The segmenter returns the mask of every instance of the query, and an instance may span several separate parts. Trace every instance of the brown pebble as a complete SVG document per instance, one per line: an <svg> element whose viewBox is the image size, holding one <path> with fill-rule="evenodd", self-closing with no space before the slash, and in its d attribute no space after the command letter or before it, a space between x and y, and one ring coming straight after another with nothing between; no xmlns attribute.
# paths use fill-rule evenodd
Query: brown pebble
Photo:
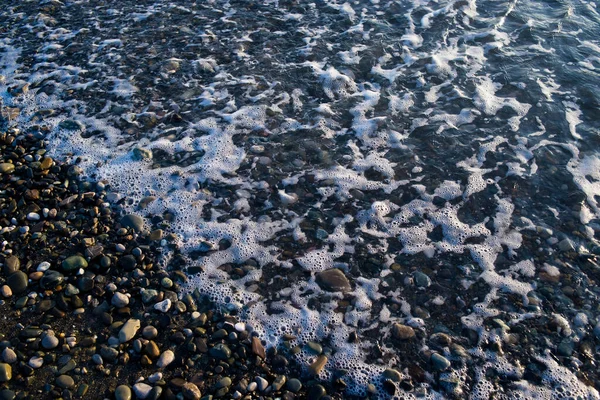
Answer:
<svg viewBox="0 0 600 400"><path fill-rule="evenodd" d="M317 375L322 371L326 364L328 360L328 358L324 355L320 355L309 367L309 372L313 375Z"/></svg>
<svg viewBox="0 0 600 400"><path fill-rule="evenodd" d="M399 339L403 340L407 340L412 338L415 337L415 333L413 328L402 324L396 323L392 326L392 333L393 337Z"/></svg>
<svg viewBox="0 0 600 400"><path fill-rule="evenodd" d="M264 360L265 358L266 360L266 353L263 345L258 337L253 337L252 340L252 352Z"/></svg>

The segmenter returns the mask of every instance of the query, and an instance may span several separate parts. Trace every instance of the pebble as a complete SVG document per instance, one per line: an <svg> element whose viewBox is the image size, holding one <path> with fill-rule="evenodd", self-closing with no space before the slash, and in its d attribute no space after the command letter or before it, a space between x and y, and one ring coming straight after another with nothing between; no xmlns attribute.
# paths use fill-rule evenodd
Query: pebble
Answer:
<svg viewBox="0 0 600 400"><path fill-rule="evenodd" d="M56 380L56 385L64 389L68 389L72 388L75 384L73 378L68 375L60 375Z"/></svg>
<svg viewBox="0 0 600 400"><path fill-rule="evenodd" d="M451 365L450 361L443 356L437 353L433 353L431 356L431 360L433 368L438 371L443 371L449 368Z"/></svg>
<svg viewBox="0 0 600 400"><path fill-rule="evenodd" d="M123 293L119 292L116 292L113 296L111 300L111 304L117 308L121 308L127 306L129 303L129 297Z"/></svg>
<svg viewBox="0 0 600 400"><path fill-rule="evenodd" d="M320 384L316 384L311 387L308 393L308 397L307 398L311 400L318 400L322 398L326 395L326 391L324 387Z"/></svg>
<svg viewBox="0 0 600 400"><path fill-rule="evenodd" d="M157 366L160 368L163 368L167 366L173 362L175 358L173 351L169 350L165 350L160 356L157 362Z"/></svg>
<svg viewBox="0 0 600 400"><path fill-rule="evenodd" d="M246 390L248 392L253 392L257 389L258 385L256 382L252 382L247 385Z"/></svg>
<svg viewBox="0 0 600 400"><path fill-rule="evenodd" d="M279 391L283 386L286 382L286 376L284 375L280 375L276 377L272 384L272 389L275 391Z"/></svg>
<svg viewBox="0 0 600 400"><path fill-rule="evenodd" d="M286 385L286 389L294 393L297 393L302 388L302 384L299 379L294 378L287 381Z"/></svg>
<svg viewBox="0 0 600 400"><path fill-rule="evenodd" d="M154 309L155 309L161 312L165 313L171 308L171 304L172 304L170 299L166 299L162 301L157 303L154 305Z"/></svg>
<svg viewBox="0 0 600 400"><path fill-rule="evenodd" d="M232 382L232 381L229 377L225 377L216 382L215 387L217 389L223 388L231 386Z"/></svg>
<svg viewBox="0 0 600 400"><path fill-rule="evenodd" d="M323 290L333 292L346 292L351 290L351 286L350 283L344 274L340 269L335 268L324 271L318 273L316 277L316 281Z"/></svg>
<svg viewBox="0 0 600 400"><path fill-rule="evenodd" d="M263 392L269 385L268 381L265 379L259 376L255 378L258 388L259 391Z"/></svg>
<svg viewBox="0 0 600 400"><path fill-rule="evenodd" d="M144 222L143 218L137 215L133 214L129 214L124 216L121 220L121 224L125 227L131 228L135 231L137 232L141 232L142 231L144 226Z"/></svg>
<svg viewBox="0 0 600 400"><path fill-rule="evenodd" d="M134 337L141 326L140 320L136 319L129 319L122 327L119 333L119 342L124 343L130 341Z"/></svg>
<svg viewBox="0 0 600 400"><path fill-rule="evenodd" d="M27 288L28 284L28 276L24 272L20 271L16 271L16 272L10 275L7 280L7 283L13 293L18 294L22 292Z"/></svg>
<svg viewBox="0 0 600 400"><path fill-rule="evenodd" d="M3 285L0 289L0 293L1 293L3 297L7 298L11 297L13 293L12 292L11 288L7 285Z"/></svg>
<svg viewBox="0 0 600 400"><path fill-rule="evenodd" d="M263 345L258 337L252 337L251 345L252 351L255 354L264 360L265 358L266 360L266 352Z"/></svg>
<svg viewBox="0 0 600 400"><path fill-rule="evenodd" d="M146 399L152 389L152 386L142 382L138 382L140 383L136 383L133 387L133 390L137 398L142 399Z"/></svg>
<svg viewBox="0 0 600 400"><path fill-rule="evenodd" d="M407 340L412 338L415 337L415 332L413 328L403 324L395 323L392 327L392 334L395 338L403 340Z"/></svg>
<svg viewBox="0 0 600 400"><path fill-rule="evenodd" d="M0 382L7 382L11 380L12 378L12 367L8 364L4 363L0 363Z"/></svg>
<svg viewBox="0 0 600 400"><path fill-rule="evenodd" d="M15 168L14 164L10 163L0 163L0 173L5 174L9 174L13 172L14 172Z"/></svg>
<svg viewBox="0 0 600 400"><path fill-rule="evenodd" d="M223 344L218 344L213 347L209 350L210 355L218 359L222 360L226 360L230 358L231 356L231 351L229 347L227 345Z"/></svg>
<svg viewBox="0 0 600 400"><path fill-rule="evenodd" d="M20 260L15 256L11 256L5 260L4 266L4 270L7 276L19 270L20 268Z"/></svg>
<svg viewBox="0 0 600 400"><path fill-rule="evenodd" d="M76 270L80 268L87 268L88 264L86 260L81 256L76 255L74 256L69 257L62 262L62 266L63 270L67 271L71 271Z"/></svg>
<svg viewBox="0 0 600 400"><path fill-rule="evenodd" d="M36 369L40 368L43 365L44 361L42 357L34 356L36 357L33 357L29 360L28 365L35 369Z"/></svg>
<svg viewBox="0 0 600 400"><path fill-rule="evenodd" d="M430 286L431 284L431 279L425 274L419 271L415 271L413 274L414 281L417 287L425 288Z"/></svg>
<svg viewBox="0 0 600 400"><path fill-rule="evenodd" d="M46 335L42 340L41 344L44 349L53 349L57 347L59 343L59 339L57 338L53 335Z"/></svg>
<svg viewBox="0 0 600 400"><path fill-rule="evenodd" d="M41 218L39 214L34 212L30 212L32 213L28 213L26 217L28 221L37 221Z"/></svg>
<svg viewBox="0 0 600 400"><path fill-rule="evenodd" d="M321 355L317 357L317 358L309 367L309 372L313 375L317 375L322 371L326 364L328 360L328 359L325 355Z"/></svg>
<svg viewBox="0 0 600 400"><path fill-rule="evenodd" d="M151 339L155 338L158 334L158 333L157 329L153 326L149 325L149 326L144 327L142 331L142 336L146 339Z"/></svg>
<svg viewBox="0 0 600 400"><path fill-rule="evenodd" d="M8 347L4 349L2 353L2 357L3 361L9 364L15 363L17 360L17 355L13 349L12 351L12 349Z"/></svg>
<svg viewBox="0 0 600 400"><path fill-rule="evenodd" d="M182 387L182 392L184 399L193 400L199 400L201 397L201 393L199 389L195 384L190 382L186 382Z"/></svg>
<svg viewBox="0 0 600 400"><path fill-rule="evenodd" d="M40 280L40 286L44 289L53 289L64 282L64 275L58 271L50 270L45 270L44 274Z"/></svg>
<svg viewBox="0 0 600 400"><path fill-rule="evenodd" d="M115 393L115 399L118 400L131 400L132 396L131 389L126 385L121 385L116 388Z"/></svg>

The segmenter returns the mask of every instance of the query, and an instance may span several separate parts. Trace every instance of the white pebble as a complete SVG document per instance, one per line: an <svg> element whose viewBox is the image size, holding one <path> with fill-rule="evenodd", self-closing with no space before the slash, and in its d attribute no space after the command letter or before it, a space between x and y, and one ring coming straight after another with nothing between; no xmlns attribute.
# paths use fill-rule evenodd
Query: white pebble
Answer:
<svg viewBox="0 0 600 400"><path fill-rule="evenodd" d="M154 305L154 309L155 309L164 313L165 313L170 309L171 305L171 301L170 299L166 299Z"/></svg>
<svg viewBox="0 0 600 400"><path fill-rule="evenodd" d="M175 356L172 350L167 350L161 354L157 362L157 366L160 368L163 368L167 366L174 361Z"/></svg>
<svg viewBox="0 0 600 400"><path fill-rule="evenodd" d="M133 389L138 399L143 399L147 398L149 394L152 389L152 386L148 385L148 384L140 382L141 383L136 383L133 387Z"/></svg>
<svg viewBox="0 0 600 400"><path fill-rule="evenodd" d="M156 372L148 377L148 381L151 383L155 383L159 381L163 378L163 374L160 372Z"/></svg>
<svg viewBox="0 0 600 400"><path fill-rule="evenodd" d="M39 272L43 272L49 269L51 265L49 262L45 261L42 261L37 267L37 271Z"/></svg>
<svg viewBox="0 0 600 400"><path fill-rule="evenodd" d="M41 218L39 214L32 212L28 214L27 215L27 220L33 221L37 221Z"/></svg>
<svg viewBox="0 0 600 400"><path fill-rule="evenodd" d="M41 357L33 357L28 361L29 366L35 369L36 369L40 368L43 364L43 358Z"/></svg>
<svg viewBox="0 0 600 400"><path fill-rule="evenodd" d="M235 327L236 331L241 332L243 332L245 329L245 323L241 322L237 322L239 323L236 323L234 327Z"/></svg>

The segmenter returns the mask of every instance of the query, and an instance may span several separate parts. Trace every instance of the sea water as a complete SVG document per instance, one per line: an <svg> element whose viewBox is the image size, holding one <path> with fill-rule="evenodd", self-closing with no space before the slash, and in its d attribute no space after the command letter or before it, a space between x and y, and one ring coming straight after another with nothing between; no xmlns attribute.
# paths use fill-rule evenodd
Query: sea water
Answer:
<svg viewBox="0 0 600 400"><path fill-rule="evenodd" d="M385 368L397 369L402 377L392 390L397 398L598 398L597 346L600 333L596 254L600 254L600 172L599 129L600 15L594 1L399 0L321 1L136 1L102 2L43 0L0 3L0 94L4 125L44 135L53 156L79 164L87 179L102 180L126 209L166 228L185 260L189 279L185 290L209 297L219 311L238 315L270 346L279 346L287 333L302 350L294 356L306 370L315 357L303 347L309 340L324 344L329 360L317 379L344 378L347 395L365 395L369 384L382 399L392 395L383 385ZM318 273L335 268L343 272L351 289L332 293L319 284ZM396 322L412 327L418 334L408 343L392 338L391 329ZM435 352L450 360L452 367L441 372L431 368L430 355ZM450 335L453 344L436 342L440 334ZM169 269L172 254L165 251L163 263Z"/></svg>

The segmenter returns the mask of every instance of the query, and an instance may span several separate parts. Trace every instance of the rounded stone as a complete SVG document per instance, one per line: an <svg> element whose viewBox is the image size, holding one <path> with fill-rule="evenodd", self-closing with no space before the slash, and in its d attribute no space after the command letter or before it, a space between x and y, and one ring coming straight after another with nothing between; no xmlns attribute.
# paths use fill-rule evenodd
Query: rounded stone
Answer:
<svg viewBox="0 0 600 400"><path fill-rule="evenodd" d="M392 327L392 333L393 337L399 339L404 340L408 340L414 337L415 337L415 332L413 328L409 326L397 323L395 323Z"/></svg>
<svg viewBox="0 0 600 400"><path fill-rule="evenodd" d="M8 276L9 275L19 270L20 268L20 260L15 256L11 256L5 260L4 267L5 272Z"/></svg>
<svg viewBox="0 0 600 400"><path fill-rule="evenodd" d="M316 281L321 288L326 291L335 292L346 292L351 290L351 286L350 283L344 274L340 269L334 268L318 273L316 277Z"/></svg>
<svg viewBox="0 0 600 400"><path fill-rule="evenodd" d="M40 286L44 289L53 289L64 282L64 275L58 271L50 270L45 270L44 274L40 280Z"/></svg>
<svg viewBox="0 0 600 400"><path fill-rule="evenodd" d="M135 231L138 232L142 231L144 226L144 222L143 218L137 215L133 214L129 214L124 216L121 220L121 225L125 227L131 228Z"/></svg>
<svg viewBox="0 0 600 400"><path fill-rule="evenodd" d="M129 319L121 328L119 332L119 339L120 343L124 343L130 341L136 334L140 328L141 324L140 320L136 319Z"/></svg>
<svg viewBox="0 0 600 400"><path fill-rule="evenodd" d="M227 377L225 377L216 382L215 387L217 389L218 389L231 386L232 382L231 378Z"/></svg>
<svg viewBox="0 0 600 400"><path fill-rule="evenodd" d="M174 361L175 357L173 351L169 350L167 350L161 354L157 362L157 367L162 368L166 367Z"/></svg>
<svg viewBox="0 0 600 400"><path fill-rule="evenodd" d="M294 378L293 378L286 382L286 389L294 393L297 393L302 388L302 384L298 379Z"/></svg>
<svg viewBox="0 0 600 400"><path fill-rule="evenodd" d="M138 382L140 383L136 383L133 387L133 389L137 398L142 399L146 399L152 389L152 386L142 382Z"/></svg>
<svg viewBox="0 0 600 400"><path fill-rule="evenodd" d="M2 357L3 361L9 364L15 363L17 360L17 355L15 351L8 347L4 349L2 353Z"/></svg>
<svg viewBox="0 0 600 400"><path fill-rule="evenodd" d="M182 392L184 399L193 400L199 400L201 397L201 393L199 389L195 384L190 382L186 382L182 387Z"/></svg>
<svg viewBox="0 0 600 400"><path fill-rule="evenodd" d="M419 271L417 271L413 273L413 275L414 281L417 287L425 288L430 286L431 284L431 279L425 274Z"/></svg>
<svg viewBox="0 0 600 400"><path fill-rule="evenodd" d="M449 368L451 365L450 361L441 355L437 353L433 353L431 356L431 362L434 369L438 371L443 371Z"/></svg>
<svg viewBox="0 0 600 400"><path fill-rule="evenodd" d="M18 294L22 292L27 288L28 284L28 277L25 273L21 271L17 271L9 276L7 280L7 283L13 293Z"/></svg>
<svg viewBox="0 0 600 400"><path fill-rule="evenodd" d="M59 343L59 339L53 335L46 335L42 340L41 344L44 349L53 349L57 347Z"/></svg>
<svg viewBox="0 0 600 400"><path fill-rule="evenodd" d="M13 172L14 172L15 168L14 164L10 163L0 163L0 173L5 174L9 174Z"/></svg>
<svg viewBox="0 0 600 400"><path fill-rule="evenodd" d="M12 367L8 364L4 363L0 363L0 382L7 382L11 380L12 378Z"/></svg>
<svg viewBox="0 0 600 400"><path fill-rule="evenodd" d="M131 400L132 396L132 393L130 388L126 385L121 385L116 388L115 393L115 399L118 400Z"/></svg>
<svg viewBox="0 0 600 400"><path fill-rule="evenodd" d="M218 344L216 345L210 349L209 354L213 357L218 358L216 359L226 360L230 358L231 356L231 351L229 347L227 345L223 344Z"/></svg>
<svg viewBox="0 0 600 400"><path fill-rule="evenodd" d="M62 262L62 266L63 270L67 271L71 271L76 270L80 268L86 268L88 265L87 261L82 256L76 255L75 256L71 256L66 259Z"/></svg>
<svg viewBox="0 0 600 400"><path fill-rule="evenodd" d="M68 389L72 388L75 384L73 378L68 375L60 375L56 380L56 385L64 389Z"/></svg>
<svg viewBox="0 0 600 400"><path fill-rule="evenodd" d="M119 292L116 292L113 296L111 300L111 304L117 308L121 308L127 306L129 303L129 297L123 293Z"/></svg>

